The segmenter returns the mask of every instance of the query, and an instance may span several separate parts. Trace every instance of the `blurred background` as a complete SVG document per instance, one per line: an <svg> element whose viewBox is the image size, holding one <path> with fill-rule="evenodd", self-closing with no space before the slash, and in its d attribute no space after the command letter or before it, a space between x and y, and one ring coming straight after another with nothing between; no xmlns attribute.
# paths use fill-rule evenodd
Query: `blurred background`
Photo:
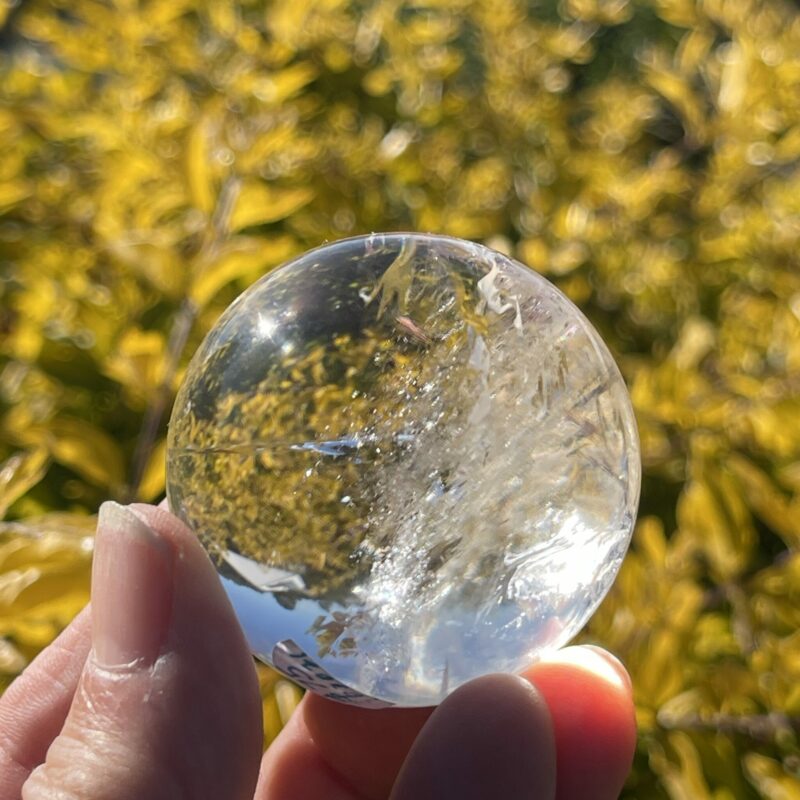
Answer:
<svg viewBox="0 0 800 800"><path fill-rule="evenodd" d="M800 799L800 171L800 7L789 0L241 0L0 0L0 689L8 684L87 601L94 515L102 499L158 501L164 492L164 435L171 404L187 361L225 305L273 266L323 241L375 230L426 230L473 239L514 255L552 280L584 310L610 345L631 390L640 428L645 466L640 516L631 551L612 592L581 638L611 648L633 674L640 734L636 759L624 798ZM264 667L265 743L275 736L300 694Z"/></svg>

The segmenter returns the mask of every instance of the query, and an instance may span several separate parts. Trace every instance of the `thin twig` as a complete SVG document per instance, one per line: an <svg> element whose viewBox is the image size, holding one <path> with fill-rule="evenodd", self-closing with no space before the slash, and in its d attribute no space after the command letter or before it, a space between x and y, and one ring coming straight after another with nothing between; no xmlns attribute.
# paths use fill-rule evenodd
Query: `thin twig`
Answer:
<svg viewBox="0 0 800 800"><path fill-rule="evenodd" d="M133 458L133 471L127 492L129 501L135 499L156 440L166 408L170 392L170 386L175 375L189 335L197 315L197 306L188 296L182 302L173 321L168 342L164 374L146 410Z"/></svg>
<svg viewBox="0 0 800 800"><path fill-rule="evenodd" d="M166 411L171 392L171 387L187 342L199 310L187 293L174 317L169 336L163 376L146 409L133 457L133 467L130 481L126 491L128 501L135 499L140 486ZM241 183L239 179L232 176L223 185L219 194L215 210L204 241L188 273L191 278L218 255L220 246L228 235L230 218L238 195Z"/></svg>
<svg viewBox="0 0 800 800"><path fill-rule="evenodd" d="M727 734L741 734L759 741L772 741L780 733L800 734L800 717L793 717L777 712L761 715L736 715L717 713L707 715L689 714L675 717L671 715L658 713L658 722L663 728L671 730L687 730L706 731Z"/></svg>

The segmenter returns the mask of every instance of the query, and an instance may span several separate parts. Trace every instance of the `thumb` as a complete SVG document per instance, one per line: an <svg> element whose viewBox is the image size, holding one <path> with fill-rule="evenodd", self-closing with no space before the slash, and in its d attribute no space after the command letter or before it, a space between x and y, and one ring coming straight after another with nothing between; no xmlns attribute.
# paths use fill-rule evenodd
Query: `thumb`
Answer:
<svg viewBox="0 0 800 800"><path fill-rule="evenodd" d="M23 800L112 800L184 798L237 800L252 797L261 749L260 706L255 672L242 634L211 564L190 531L166 511L139 505L128 507L106 502L100 509L92 581L92 646L63 729L50 746L44 764L35 769L23 787Z"/></svg>

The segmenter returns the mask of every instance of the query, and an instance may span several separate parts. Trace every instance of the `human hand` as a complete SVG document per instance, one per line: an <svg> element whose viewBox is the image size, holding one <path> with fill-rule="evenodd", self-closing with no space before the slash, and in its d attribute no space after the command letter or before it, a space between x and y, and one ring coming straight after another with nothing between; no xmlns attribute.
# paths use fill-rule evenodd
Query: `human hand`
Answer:
<svg viewBox="0 0 800 800"><path fill-rule="evenodd" d="M523 677L490 675L461 686L436 709L363 710L307 694L283 731L261 759L260 697L252 659L226 596L210 562L191 532L165 509L138 504L125 508L109 503L101 509L93 568L92 603L0 698L0 800L268 800L496 800L587 800L616 799L630 766L636 738L630 684L624 668L609 654L592 647L569 647L530 668Z"/></svg>

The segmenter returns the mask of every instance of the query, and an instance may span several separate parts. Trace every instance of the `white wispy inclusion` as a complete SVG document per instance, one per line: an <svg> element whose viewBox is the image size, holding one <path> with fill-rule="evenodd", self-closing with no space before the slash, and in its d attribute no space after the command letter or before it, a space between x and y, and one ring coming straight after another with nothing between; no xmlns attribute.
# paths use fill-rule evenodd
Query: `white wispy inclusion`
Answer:
<svg viewBox="0 0 800 800"><path fill-rule="evenodd" d="M554 300L546 326L539 322L535 335L521 339L513 319L495 323L486 337L473 332L465 338L465 363L470 370L462 397L465 412L430 430L420 423L413 448L398 467L386 469L379 478L379 508L370 524L376 531L394 530L392 546L375 565L360 595L375 601L374 615L385 648L362 666L361 681L379 683L391 659L401 660L404 677L417 686L433 686L439 665L447 663L448 681L457 683L498 663L519 668L538 651L565 643L583 623L605 593L619 565L632 521L624 512L631 501L625 459L631 443L631 430L611 424L618 399L611 390L620 380L611 363L587 358L595 352L588 327L582 321L565 324L563 316L570 306ZM513 308L486 283L486 310L501 316Z"/></svg>

